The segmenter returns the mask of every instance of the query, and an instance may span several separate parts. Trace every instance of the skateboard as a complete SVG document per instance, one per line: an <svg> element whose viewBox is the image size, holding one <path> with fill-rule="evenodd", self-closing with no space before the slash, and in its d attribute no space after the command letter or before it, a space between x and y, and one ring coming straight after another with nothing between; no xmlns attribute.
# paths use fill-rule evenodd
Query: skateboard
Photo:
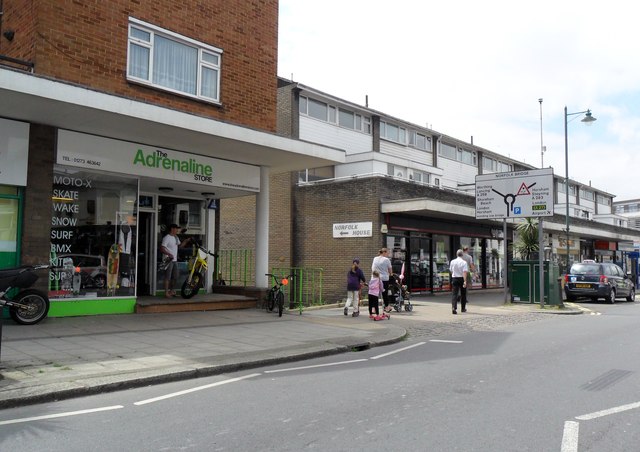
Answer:
<svg viewBox="0 0 640 452"><path fill-rule="evenodd" d="M388 319L390 319L390 315L386 313L383 313L383 314L376 316L373 317L374 322L375 321L378 321Z"/></svg>
<svg viewBox="0 0 640 452"><path fill-rule="evenodd" d="M107 276L107 292L113 295L116 291L118 280L119 263L120 251L118 244L113 244L110 248L108 256L107 267L108 271Z"/></svg>

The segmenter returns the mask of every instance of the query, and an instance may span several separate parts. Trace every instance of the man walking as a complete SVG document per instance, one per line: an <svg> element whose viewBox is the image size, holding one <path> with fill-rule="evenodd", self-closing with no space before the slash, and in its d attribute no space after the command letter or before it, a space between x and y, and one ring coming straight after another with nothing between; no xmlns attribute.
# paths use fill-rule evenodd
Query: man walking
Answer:
<svg viewBox="0 0 640 452"><path fill-rule="evenodd" d="M457 314L458 299L462 290L466 288L467 284L468 266L467 262L463 257L463 249L457 249L457 258L450 262L450 269L452 280L452 314ZM466 312L466 300L463 296L461 299L461 306L462 312Z"/></svg>

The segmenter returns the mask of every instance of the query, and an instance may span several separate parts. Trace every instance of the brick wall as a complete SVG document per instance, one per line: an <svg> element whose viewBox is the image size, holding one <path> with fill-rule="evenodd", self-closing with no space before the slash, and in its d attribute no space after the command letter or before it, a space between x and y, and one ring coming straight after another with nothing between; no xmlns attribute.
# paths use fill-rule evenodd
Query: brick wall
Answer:
<svg viewBox="0 0 640 452"><path fill-rule="evenodd" d="M276 267L289 267L293 265L291 258L292 254L292 225L291 190L293 173L283 173L270 176L270 192L269 207L270 213L269 236L269 268ZM254 195L245 197L221 200L220 206L220 250L239 249L248 249L255 250L255 219L256 199Z"/></svg>
<svg viewBox="0 0 640 452"><path fill-rule="evenodd" d="M11 56L32 60L35 64L35 73L66 81L101 91L208 117L274 132L276 127L277 49L278 0L244 1L212 0L206 1L141 0L133 2L128 0L89 0L85 1L55 0L24 1L3 2L7 8L3 18L3 29L16 28L16 35L13 42L7 45L3 42L3 52ZM128 17L133 17L223 50L221 73L221 105L214 105L127 82L126 77L128 26ZM30 31L35 19L36 29Z"/></svg>
<svg viewBox="0 0 640 452"><path fill-rule="evenodd" d="M473 206L475 201L473 197L389 178L377 177L375 178L357 179L310 186L302 186L294 188L293 203L293 210L296 222L293 232L293 260L298 266L324 267L323 291L325 302L329 303L344 299L346 295L346 275L354 257L359 257L366 278L370 277L371 262L385 242L385 235L380 232L385 219L380 210L381 201L423 198L440 200L456 204ZM334 223L369 222L373 223L373 236L366 238L354 238L334 239L332 229Z"/></svg>
<svg viewBox="0 0 640 452"><path fill-rule="evenodd" d="M11 42L4 38L4 36L0 37L0 54L14 58L27 61L33 61L35 54L35 49L34 45L36 16L30 13L33 11L32 5L34 0L16 0L0 2L3 9L3 14L0 19L0 23L2 27L0 31L4 32L11 30L15 32L14 38Z"/></svg>
<svg viewBox="0 0 640 452"><path fill-rule="evenodd" d="M25 192L22 234L21 263L26 264L39 264L48 263L50 259L50 243L52 208L51 196L53 184L53 175L54 153L56 138L56 129L48 126L31 124L29 138L29 153L27 179L28 186ZM48 290L48 280L41 274L36 286L42 290Z"/></svg>
<svg viewBox="0 0 640 452"><path fill-rule="evenodd" d="M382 245L382 237L380 230L382 219L380 212L379 197L380 187L371 179L331 183L321 185L296 187L294 194L294 214L296 218L296 224L294 228L294 261L303 266L324 268L323 293L324 302L331 303L344 299L346 295L346 276L354 257L360 258L365 277L369 279L371 262ZM333 223L373 222L373 237L333 239Z"/></svg>

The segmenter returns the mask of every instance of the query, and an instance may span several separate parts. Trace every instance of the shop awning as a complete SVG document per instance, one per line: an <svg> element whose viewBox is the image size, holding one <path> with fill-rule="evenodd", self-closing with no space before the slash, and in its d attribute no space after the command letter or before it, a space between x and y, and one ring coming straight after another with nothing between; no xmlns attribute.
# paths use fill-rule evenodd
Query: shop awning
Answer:
<svg viewBox="0 0 640 452"><path fill-rule="evenodd" d="M283 137L278 135L186 113L53 80L17 70L0 68L0 116L12 119L35 123L133 142L270 168L272 173L291 171L343 163L346 151Z"/></svg>

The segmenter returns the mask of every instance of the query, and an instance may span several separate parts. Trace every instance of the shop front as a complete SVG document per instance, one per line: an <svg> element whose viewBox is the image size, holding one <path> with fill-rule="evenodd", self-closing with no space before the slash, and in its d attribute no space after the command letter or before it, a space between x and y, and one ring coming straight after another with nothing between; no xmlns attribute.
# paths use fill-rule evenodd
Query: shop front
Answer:
<svg viewBox="0 0 640 452"><path fill-rule="evenodd" d="M404 217L391 215L389 220L394 229L389 229L386 238L386 246L389 250L394 272L400 274L404 265L404 274L406 283L412 292L439 292L452 290L449 268L450 261L456 257L457 250L467 246L476 268L472 275L472 289L502 287L504 273L502 232L494 228L470 223L453 222L443 219ZM448 230L452 233L442 233Z"/></svg>
<svg viewBox="0 0 640 452"><path fill-rule="evenodd" d="M19 264L20 245L22 214L22 207L23 190L27 183L28 145L29 125L22 122L0 119L0 269L14 267Z"/></svg>
<svg viewBox="0 0 640 452"><path fill-rule="evenodd" d="M49 277L49 295L52 302L50 316L59 316L133 312L137 296L157 295L163 288L159 249L161 241L171 223L181 225L180 237L194 239L214 251L216 202L220 198L254 194L260 191L260 167L207 157L200 155L63 130L59 130L51 200L51 269ZM179 253L180 285L187 272L187 263L192 251L191 247L185 247Z"/></svg>

